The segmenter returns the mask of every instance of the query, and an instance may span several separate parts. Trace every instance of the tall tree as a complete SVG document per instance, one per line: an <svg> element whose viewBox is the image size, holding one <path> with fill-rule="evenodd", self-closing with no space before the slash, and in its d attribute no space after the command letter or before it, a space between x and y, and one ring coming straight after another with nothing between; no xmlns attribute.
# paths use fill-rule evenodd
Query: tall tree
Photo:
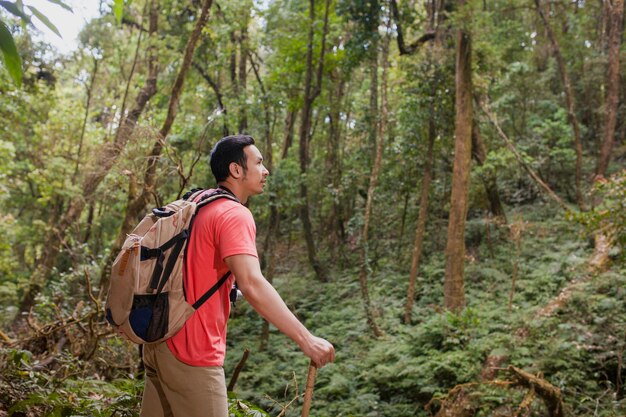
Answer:
<svg viewBox="0 0 626 417"><path fill-rule="evenodd" d="M624 0L605 0L604 3L608 10L607 16L608 20L608 66L606 80L606 94L604 114L605 118L601 143L595 171L596 177L604 177L611 158L611 154L614 144L619 100L620 84L620 49L622 41L623 24L624 4Z"/></svg>
<svg viewBox="0 0 626 417"><path fill-rule="evenodd" d="M585 210L585 203L582 191L582 165L583 151L580 127L576 113L574 94L569 73L556 36L548 19L546 13L539 0L535 0L536 9L542 20L554 55L559 69L559 73L565 94L567 112L569 121L572 127L574 134L574 144L576 155L575 184L577 204L581 210Z"/></svg>
<svg viewBox="0 0 626 417"><path fill-rule="evenodd" d="M248 43L248 30L250 7L244 7L243 16L241 26L240 35L238 39L239 47L239 61L238 76L239 112L238 131L241 133L245 133L248 129L248 118L246 110L247 88L247 64L249 56Z"/></svg>
<svg viewBox="0 0 626 417"><path fill-rule="evenodd" d="M82 181L81 195L74 197L70 202L68 208L58 223L52 226L46 238L41 259L36 269L33 273L20 305L19 312L27 312L33 305L36 297L47 280L52 269L56 263L67 233L73 225L79 220L84 208L94 197L99 186L115 164L130 139L139 118L149 100L157 93L157 53L154 47L150 46L147 52L148 57L147 76L145 83L136 98L134 106L120 124L116 132L113 142L104 144L97 152L96 161L98 161L86 175ZM156 0L151 0L149 14L149 37L152 41L156 37L158 20L158 6ZM15 320L20 320L19 313Z"/></svg>
<svg viewBox="0 0 626 417"><path fill-rule="evenodd" d="M471 142L473 120L471 59L472 59L471 35L468 28L463 26L466 22L460 21L457 29L456 38L455 114L455 138L454 159L447 243L445 253L446 263L444 285L444 303L446 308L453 311L459 311L464 307L465 303L464 283L465 231L472 152ZM466 0L458 0L458 13L466 12Z"/></svg>
<svg viewBox="0 0 626 417"><path fill-rule="evenodd" d="M107 260L101 275L101 291L107 291L109 279L109 273L114 257L121 248L126 237L144 211L151 198L155 193L157 164L167 137L173 125L177 113L180 97L183 89L185 78L191 66L193 55L200 36L209 16L209 11L213 0L204 0L198 19L187 41L182 62L172 88L166 117L147 160L142 190L137 193L131 176L131 185L129 189L129 198L124 219L119 233L110 251L111 255Z"/></svg>
<svg viewBox="0 0 626 417"><path fill-rule="evenodd" d="M307 179L307 173L309 162L309 136L311 132L311 120L314 101L321 92L324 63L330 4L330 0L326 0L320 56L317 64L316 77L314 81L314 65L313 61L315 26L315 0L310 0L309 7L309 30L307 47L306 66L304 93L299 139L300 148L299 153L301 178L300 191L301 202L300 207L300 217L303 227L309 261L319 280L323 282L328 281L327 270L319 259L314 239L309 210L309 203Z"/></svg>
<svg viewBox="0 0 626 417"><path fill-rule="evenodd" d="M385 139L387 133L388 105L388 95L387 91L388 77L388 60L389 38L387 35L382 48L382 76L380 117L375 119L374 128L376 142L374 162L371 169L364 216L364 222L361 239L361 263L359 276L359 280L367 321L371 330L376 337L380 337L384 334L376 322L374 314L371 305L368 287L368 275L371 270L369 248L369 240L370 226L376 189L381 168ZM378 71L378 65L370 67L372 71Z"/></svg>
<svg viewBox="0 0 626 417"><path fill-rule="evenodd" d="M435 106L434 99L437 86L435 82L433 82L430 118L428 122L428 145L426 157L426 161L423 174L418 218L415 230L415 235L412 253L409 281L405 306L404 317L404 323L409 324L411 320L411 315L413 307L415 295L415 287L422 253L424 236L428 211L430 188L432 178L433 152L434 144L437 134L435 122Z"/></svg>

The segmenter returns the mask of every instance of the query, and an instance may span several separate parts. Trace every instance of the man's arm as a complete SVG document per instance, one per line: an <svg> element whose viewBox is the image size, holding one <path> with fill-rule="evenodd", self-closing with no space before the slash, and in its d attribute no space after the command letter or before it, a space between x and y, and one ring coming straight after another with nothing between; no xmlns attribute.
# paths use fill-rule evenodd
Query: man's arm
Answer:
<svg viewBox="0 0 626 417"><path fill-rule="evenodd" d="M335 354L333 346L326 340L312 335L288 308L276 290L263 276L257 258L250 255L235 255L225 258L225 261L236 278L239 287L247 300L257 312L295 342L297 343L306 356L310 357L317 366L321 367L330 362L334 362Z"/></svg>

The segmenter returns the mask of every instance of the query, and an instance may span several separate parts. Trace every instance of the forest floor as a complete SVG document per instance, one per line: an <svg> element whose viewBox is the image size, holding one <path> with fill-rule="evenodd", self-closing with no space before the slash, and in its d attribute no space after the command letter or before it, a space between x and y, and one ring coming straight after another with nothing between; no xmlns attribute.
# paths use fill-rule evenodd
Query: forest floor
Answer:
<svg viewBox="0 0 626 417"><path fill-rule="evenodd" d="M284 268L274 283L292 309L311 330L333 342L338 350L336 363L319 371L314 402L315 416L411 416L436 414L441 405L451 400L447 392L462 384L471 384L463 405L473 412L464 415L516 415L529 389L507 388L484 379L487 373L498 382L514 379L507 367L511 365L536 375L561 391L566 415L587 416L622 416L626 414L622 373L622 358L626 343L626 265L616 263L602 273L591 273L587 263L593 252L593 243L583 235L579 228L545 206L526 206L509 213L509 225L496 226L480 219L469 221L467 237L468 245L465 278L467 308L458 315L443 311L444 251L432 244L418 275L417 295L411 325L402 324L410 259L381 253L374 265L369 284L372 302L385 335L377 340L367 326L358 285L358 269L335 271L333 282L323 285L289 265L303 265L306 257L293 251L278 261ZM227 371L238 361L245 347L252 352L235 388L239 395L273 409L275 414L294 397L295 383L302 392L308 363L291 343L273 329L267 351L258 352L261 320L245 306L241 306L230 326L230 348ZM537 394L527 407L530 415L547 415L546 405ZM379 242L378 248L390 247L393 242ZM286 415L298 415L296 409Z"/></svg>
<svg viewBox="0 0 626 417"><path fill-rule="evenodd" d="M591 273L587 265L594 247L575 225L544 206L523 206L509 213L509 225L496 225L478 218L468 221L465 284L467 308L457 315L443 310L444 259L441 240L427 243L419 277L411 324L402 323L408 278L409 253L397 254L395 241L377 241L369 285L371 299L383 337L375 338L366 323L358 280L358 268L341 268L333 264L333 280L321 285L306 268L306 255L295 247L281 248L274 284L297 316L316 334L332 341L337 351L336 362L318 371L311 415L316 416L460 416L557 415L540 393L515 383L514 369L518 369L558 390L564 405L561 416L622 416L626 414L623 381L623 354L626 347L626 266L615 259L606 271ZM69 350L61 350L51 367L37 367L49 352L34 345L5 345L0 348L0 415L29 416L44 415L137 416L142 383L134 364L137 360L136 349L113 336L104 338L94 356L83 360ZM230 323L226 369L227 380L247 348L251 353L238 378L231 403L233 416L263 415L249 404L256 404L273 416L299 416L308 362L294 344L272 327L266 350L259 350L262 319L243 301L239 301ZM336 254L355 266L356 255L349 253Z"/></svg>

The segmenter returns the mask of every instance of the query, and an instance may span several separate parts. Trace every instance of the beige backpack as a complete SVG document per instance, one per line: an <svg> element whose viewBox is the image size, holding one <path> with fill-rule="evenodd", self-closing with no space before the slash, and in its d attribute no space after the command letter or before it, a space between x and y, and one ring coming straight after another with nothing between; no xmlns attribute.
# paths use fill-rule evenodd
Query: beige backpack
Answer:
<svg viewBox="0 0 626 417"><path fill-rule="evenodd" d="M220 198L227 198L238 202L237 198L226 190L218 189L209 191L203 190L193 190L180 199L160 208L153 209L136 227L126 239L120 252L113 263L109 289L105 307L107 320L117 331L130 340L139 344L160 342L172 336L181 329L187 319L225 283L231 272L226 273L219 281L192 305L186 301L183 283L183 270L186 247L193 225L193 219L200 209Z"/></svg>

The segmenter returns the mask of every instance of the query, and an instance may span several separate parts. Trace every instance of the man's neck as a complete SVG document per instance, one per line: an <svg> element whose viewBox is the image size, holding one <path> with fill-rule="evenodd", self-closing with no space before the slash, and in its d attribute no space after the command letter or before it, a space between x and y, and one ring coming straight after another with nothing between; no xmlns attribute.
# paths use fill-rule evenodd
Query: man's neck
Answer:
<svg viewBox="0 0 626 417"><path fill-rule="evenodd" d="M247 203L248 197L238 186L238 184L231 181L225 180L227 181L220 182L219 181L218 186L224 188L228 191L235 195L239 200L241 203L245 205Z"/></svg>

